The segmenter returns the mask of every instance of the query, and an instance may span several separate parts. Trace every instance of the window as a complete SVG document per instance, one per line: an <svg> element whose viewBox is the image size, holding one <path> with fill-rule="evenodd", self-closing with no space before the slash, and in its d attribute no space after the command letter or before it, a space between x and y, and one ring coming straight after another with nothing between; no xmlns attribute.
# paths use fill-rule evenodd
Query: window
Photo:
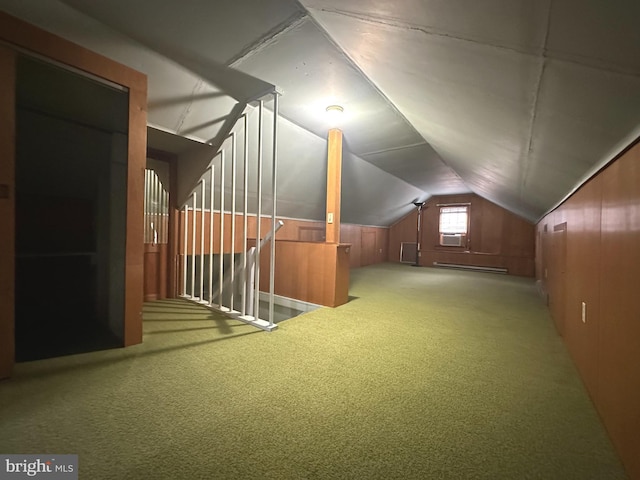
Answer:
<svg viewBox="0 0 640 480"><path fill-rule="evenodd" d="M440 238L440 245L445 246L465 246L468 232L468 206L444 206L440 208L439 228Z"/></svg>

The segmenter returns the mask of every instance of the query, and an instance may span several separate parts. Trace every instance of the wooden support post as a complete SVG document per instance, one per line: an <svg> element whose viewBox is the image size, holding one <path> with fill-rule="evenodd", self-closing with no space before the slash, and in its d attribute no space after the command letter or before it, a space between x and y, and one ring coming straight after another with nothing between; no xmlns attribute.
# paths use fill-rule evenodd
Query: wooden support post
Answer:
<svg viewBox="0 0 640 480"><path fill-rule="evenodd" d="M342 153L342 131L338 129L334 128L329 130L328 135L328 154L327 177L326 232L326 243L340 244L340 229L341 191Z"/></svg>

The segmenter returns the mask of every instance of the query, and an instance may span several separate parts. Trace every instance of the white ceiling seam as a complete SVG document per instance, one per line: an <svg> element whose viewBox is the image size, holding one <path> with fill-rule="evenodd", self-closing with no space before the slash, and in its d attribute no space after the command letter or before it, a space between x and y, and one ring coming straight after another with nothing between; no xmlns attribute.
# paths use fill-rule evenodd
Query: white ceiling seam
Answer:
<svg viewBox="0 0 640 480"><path fill-rule="evenodd" d="M195 83L193 87L187 103L184 107L183 113L178 117L177 122L175 127L175 131L180 135L186 118L191 110L194 101L194 97L198 95L202 88L204 82L201 78L197 78Z"/></svg>
<svg viewBox="0 0 640 480"><path fill-rule="evenodd" d="M551 19L552 0L548 0L547 19L543 43L541 51L541 56L539 73L535 81L535 89L531 106L530 121L526 148L524 150L524 157L522 161L520 184L520 194L522 199L524 193L524 189L526 185L528 177L529 167L532 161L531 156L533 152L533 141L534 131L538 109L538 101L540 94L542 82L546 66L546 55Z"/></svg>
<svg viewBox="0 0 640 480"><path fill-rule="evenodd" d="M191 126L187 128L181 128L176 130L176 134L181 136L188 137L198 131L208 127L223 123L228 119L232 112L209 120L205 122ZM200 137L194 137L203 143L212 143L215 137L207 139ZM236 103L237 106L240 102Z"/></svg>
<svg viewBox="0 0 640 480"><path fill-rule="evenodd" d="M289 18L269 32L265 36L254 43L246 47L239 53L229 60L229 61L225 64L231 68L235 68L244 60L252 56L257 54L262 50L278 40L279 37L294 29L306 21L308 17L307 11L303 10L294 14Z"/></svg>
<svg viewBox="0 0 640 480"><path fill-rule="evenodd" d="M579 66L587 67L609 73L613 73L624 76L628 76L636 78L640 78L640 71L633 68L625 68L615 64L607 64L606 62L595 60L591 57L575 55L547 48L546 53L547 58L552 59L570 64L575 64Z"/></svg>
<svg viewBox="0 0 640 480"><path fill-rule="evenodd" d="M330 41L311 19L281 37L280 41L263 50L261 58L254 57L240 63L239 68L253 76L261 72L261 77L282 87L287 93L281 100L280 112L281 116L321 137L325 137L327 126L324 121L324 110L327 104L323 102L312 115L300 106L312 99L321 98L322 92L328 90L327 84L337 86L346 99L346 116L354 112L365 112L373 106L376 111L359 121L358 129L351 128L348 119L343 127L345 144L351 152L362 157L362 152L385 150L389 148L388 138L392 138L392 146L413 145L425 141L390 105L348 60L342 51ZM401 175L387 164L381 169L407 182L407 177ZM299 85L307 82L307 90L301 90ZM414 181L409 181L414 185L424 189ZM280 67L274 70L274 62ZM309 86L309 78L314 85Z"/></svg>
<svg viewBox="0 0 640 480"><path fill-rule="evenodd" d="M342 48L320 23L316 21L312 14L308 17L320 31L331 45L340 52L349 63L351 67L359 73L363 78L377 93L387 104L407 125L410 128L419 136L422 138L422 135L417 131L413 125L396 106L372 80L365 74L357 63L353 59L346 50Z"/></svg>
<svg viewBox="0 0 640 480"><path fill-rule="evenodd" d="M415 31L430 36L438 37L487 46L516 53L531 55L539 55L538 49L524 49L472 38L437 30L435 27L427 27L413 24L386 17L372 15L360 14L341 9L329 8L319 8L309 7L310 10L314 10L320 12L334 14L352 18L361 21L376 25L380 25L394 28L402 30Z"/></svg>
<svg viewBox="0 0 640 480"><path fill-rule="evenodd" d="M358 52L358 44L354 42L348 43L346 47L341 41L344 36L341 37L340 34L342 34L346 31L358 31L358 34L363 35L363 32L369 31L374 32L370 35L374 35L376 39L383 43L383 49L380 55L380 58L384 59L386 55L393 55L393 50L389 50L389 48L384 47L384 42L389 40L391 38L384 38L385 33L374 29L362 29L359 25L352 23L349 26L347 30L343 29L344 30L336 30L335 25L335 19L331 18L322 18L319 22L326 27L328 25L333 28L328 30L328 33L334 37L339 43L343 48L346 52L354 51ZM454 169L457 169L459 174L463 171L460 167L461 165L458 163L453 165L450 161L449 153L447 153L446 143L443 144L442 140L446 139L440 133L436 134L431 132L430 130L433 124L431 120L428 125L426 125L428 135L425 138L432 144L434 148L439 151L444 161L448 163L454 167ZM374 65L376 62L380 63L380 59L378 58L371 60L372 57L364 58L362 55L358 58L351 58L355 61L360 64L364 59L365 63L363 69L363 70L371 79L377 83L380 77L378 73L377 75L374 68L373 75L370 66L373 62ZM473 188L477 191L475 192L487 197L496 203L506 205L508 209L513 210L511 211L517 210L522 211L522 209L518 208L517 205L511 203L511 200L507 201L501 200L489 191L485 190L478 190L477 188ZM406 113L407 103L398 102L397 91L391 90L391 95L389 95L389 85L384 83L378 84L383 92L389 97L392 101L397 103L402 111ZM544 206L540 206L543 208L537 207L533 210L526 208L524 209L529 212L526 215L530 221L534 219L544 210ZM523 141L526 137L526 142L523 142L523 146L529 144L529 139L533 137L534 139L537 135L535 131L539 122L537 117L533 119L535 127L533 135L529 134L525 136L523 134ZM398 63L391 63L385 66L386 71L390 71L397 72ZM404 86L404 78L401 76L395 75L396 84ZM416 115L411 114L406 116L410 121L415 122L420 119L415 116ZM538 81L530 83L532 89L534 84L536 90L541 90L537 85L540 82ZM420 127L420 123L415 123L419 128L417 129L425 134L425 127ZM547 178L553 178L553 168L548 171ZM530 126L528 127L527 134L530 129L531 121L532 118L530 114L528 115L529 121L526 123ZM516 184L520 183L518 176L511 181ZM517 195L522 201L527 200L522 194ZM535 158L529 157L527 160L530 162L535 161L539 161ZM411 3L415 4L417 2L409 2L403 1L399 3L403 5L406 4ZM319 3L333 3L329 0L328 2L316 2L311 6L315 6ZM461 175L465 180L473 180L469 177L464 175ZM627 126L623 125L623 130L618 129L617 131L621 131L624 132L628 126L628 123ZM554 196L547 197L546 202L553 199L555 197ZM545 11L545 21L548 17L548 8L546 13ZM523 156L527 154L527 150L523 148ZM532 142L533 149L535 155L535 149L536 145ZM558 160L562 162L568 159L559 158ZM483 129L488 131L481 133L486 133L490 135L489 129ZM407 42L399 44L403 46L407 46ZM473 183L475 186L478 182L472 181L471 183L467 182L469 184ZM526 55L532 58L539 58L539 57L528 55ZM505 195L505 199L508 197L505 189L504 193ZM427 3L437 3L435 2L427 2L422 3L423 5ZM443 112L433 112L434 116L436 113L440 114ZM587 77L585 80L581 79L583 81L590 81ZM466 133L473 133L473 130L470 130ZM424 113L424 109L423 107L421 113L425 114ZM559 133L554 132L554 135L559 135ZM445 146L445 151L440 149ZM470 154L474 149L470 149L469 152ZM360 6L365 2L359 2ZM546 53L544 57L548 57L548 53ZM424 73L430 73L427 69ZM540 96L538 96L538 102L540 102ZM350 38L353 41L353 34ZM454 52L448 51L448 53L456 53ZM451 59L455 61L455 56ZM539 112L539 107L535 110ZM599 117L595 116L593 118L597 119ZM487 134L486 138L491 138ZM393 79L393 75L389 77ZM566 189L562 191L566 193ZM357 0L354 3L358 4ZM339 35L336 38L336 33ZM540 40L542 37L539 34ZM584 62L588 64L591 62ZM487 93L491 93L490 91L486 92ZM418 110L419 113L421 106ZM541 25L544 22L540 22ZM559 45L553 45L557 47ZM478 166L473 168L479 168ZM401 5L396 6L401 7ZM402 8L397 8L401 10ZM547 47L547 52L549 49ZM568 184L567 187L562 188L568 188ZM546 76L546 73L543 75ZM412 58L416 58L415 56ZM538 141L539 146L539 138Z"/></svg>
<svg viewBox="0 0 640 480"><path fill-rule="evenodd" d="M355 60L350 56L349 52L340 45L312 15L310 15L310 19L334 48L338 50L350 64L377 93L393 111L413 132L423 140L426 145L435 150L424 137L406 117L400 109L389 98L369 76L363 71ZM465 187L458 193L471 190L461 177L458 176ZM439 160L450 169L451 167L440 155ZM413 144L402 146L399 148L413 146ZM393 146L387 150L393 152ZM360 155L365 156L362 152L356 152Z"/></svg>
<svg viewBox="0 0 640 480"><path fill-rule="evenodd" d="M364 152L359 154L361 157L367 156L398 151L415 147L426 145L429 144L425 141L422 142L392 147L375 151Z"/></svg>

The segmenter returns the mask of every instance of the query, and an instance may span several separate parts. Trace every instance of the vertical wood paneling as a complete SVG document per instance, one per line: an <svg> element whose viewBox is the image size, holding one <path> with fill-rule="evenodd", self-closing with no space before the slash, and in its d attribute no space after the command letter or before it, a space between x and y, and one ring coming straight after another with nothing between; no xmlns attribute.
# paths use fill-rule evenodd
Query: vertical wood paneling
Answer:
<svg viewBox="0 0 640 480"><path fill-rule="evenodd" d="M429 252L433 252L439 243L439 208L436 204L441 203L442 199L432 198L424 205L422 213L421 238L420 244L421 254L419 264L423 266L431 266L433 263L426 263L426 258ZM460 197L459 195L452 197L445 197L445 201L458 202L465 202L469 200L469 196ZM416 241L410 239L415 237L415 226L414 233L407 241ZM472 227L474 222L472 217L471 221ZM464 250L464 248L459 248L458 250ZM453 251L449 249L444 251ZM472 228L477 228L477 225Z"/></svg>
<svg viewBox="0 0 640 480"><path fill-rule="evenodd" d="M341 230L341 241L346 244L350 244L350 268L358 268L362 266L361 262L362 242L362 229L358 226L346 224L343 224Z"/></svg>
<svg viewBox="0 0 640 480"><path fill-rule="evenodd" d="M361 262L361 266L373 265L376 261L376 232L369 230L363 230L361 236L362 234Z"/></svg>
<svg viewBox="0 0 640 480"><path fill-rule="evenodd" d="M15 54L0 44L0 199L0 354L0 379L10 377L13 366L15 353L14 314L15 290L14 284L15 254Z"/></svg>
<svg viewBox="0 0 640 480"><path fill-rule="evenodd" d="M541 225L541 250L542 254L541 267L541 282L542 288L546 295L548 295L548 277L549 263L551 252L551 236L555 222L554 215L552 212L551 214L547 216L543 225Z"/></svg>
<svg viewBox="0 0 640 480"><path fill-rule="evenodd" d="M539 222L538 231L543 232L546 225L548 233L541 233L543 248L538 249L541 281L549 291L550 296L564 294L565 304L563 321L565 326L565 342L619 454L631 478L640 478L640 340L640 303L637 299L640 271L640 144L636 143L599 174L593 178L558 208ZM544 278L544 270L557 269L558 253L556 243L545 244L544 238L552 235L552 226L564 222L567 227L567 267L563 285L558 286ZM582 321L581 303L586 302L586 322Z"/></svg>
<svg viewBox="0 0 640 480"><path fill-rule="evenodd" d="M507 215L505 210L483 199L476 198L471 198L472 202L470 209L472 221L469 246L471 251L496 254L508 254L504 244L511 234L509 221L513 216ZM474 235L473 226L479 230L479 237L476 242L477 235Z"/></svg>
<svg viewBox="0 0 640 480"><path fill-rule="evenodd" d="M640 302L638 298L640 271L640 144L636 144L630 151L603 172L599 179L602 183L601 261L600 318L598 359L599 379L597 401L606 424L632 478L640 478Z"/></svg>
<svg viewBox="0 0 640 480"><path fill-rule="evenodd" d="M375 227L347 224L341 224L341 231L342 244L350 244L350 250L349 259L351 268L357 268L362 266L362 255L365 255L367 264L381 263L388 260L389 228L383 227ZM317 236L324 232L324 222L290 219L282 219L284 225L277 233L277 240L305 242L310 230ZM243 221L242 216L236 215L236 232L235 253L242 252ZM230 245L231 239L230 226L231 218L228 212L225 216L225 252L230 254ZM218 254L220 250L219 237L216 233L219 225L219 213L214 211L214 253ZM205 210L205 254L209 254L209 231L210 213ZM196 210L196 254L200 254L200 212ZM190 210L187 237L187 252L191 255L192 247L192 214ZM256 229L256 217L251 215L248 219L248 237L255 239ZM184 246L184 236L181 232L176 240L179 255L182 255ZM270 229L270 218L262 218L262 232L267 233ZM180 210L176 214L181 226L184 218L184 211ZM362 243L366 231L366 246Z"/></svg>
<svg viewBox="0 0 640 480"><path fill-rule="evenodd" d="M145 244L144 263L144 301L152 301L160 298L159 291L159 276L158 274L160 258L159 251L159 245Z"/></svg>
<svg viewBox="0 0 640 480"><path fill-rule="evenodd" d="M377 227L348 224L343 224L341 230L341 243L350 245L350 268L356 268L388 261L389 228L383 227Z"/></svg>
<svg viewBox="0 0 640 480"><path fill-rule="evenodd" d="M387 257L389 262L400 262L400 250L402 242L409 242L416 243L417 210L414 210L390 227L389 232L388 253Z"/></svg>
<svg viewBox="0 0 640 480"><path fill-rule="evenodd" d="M169 171L169 181L168 185L163 185L168 188L168 192L167 244L160 247L160 262L158 266L159 284L159 298L175 298L178 294L178 271L177 264L179 252L179 235L181 231L181 225L179 222L179 213L176 202L177 176L177 156L171 153L153 149L147 147L147 157L167 163ZM147 277L145 270L145 282Z"/></svg>
<svg viewBox="0 0 640 480"><path fill-rule="evenodd" d="M423 213L420 266L432 266L433 262L450 263L466 265L507 268L510 274L533 277L535 272L535 226L527 221L476 195L467 194L447 196L432 197L427 203ZM439 205L448 203L469 203L470 221L468 247L443 247L439 245ZM417 212L413 211L389 229L389 261L399 261L400 242L416 242L416 230Z"/></svg>
<svg viewBox="0 0 640 480"><path fill-rule="evenodd" d="M159 251L157 279L158 279L158 296L161 300L168 297L168 289L169 255L169 244L158 244Z"/></svg>
<svg viewBox="0 0 640 480"><path fill-rule="evenodd" d="M299 231L299 241L314 242L324 242L326 238L325 227L301 226L298 231Z"/></svg>
<svg viewBox="0 0 640 480"><path fill-rule="evenodd" d="M566 275L566 229L563 223L558 225L559 229L554 226L554 230L547 233L548 244L548 248L550 256L550 261L548 265L548 305L557 330L560 335L564 335L565 325L565 313L566 299L565 295Z"/></svg>
<svg viewBox="0 0 640 480"><path fill-rule="evenodd" d="M541 286L542 280L542 236L543 234L541 226L539 224L536 226L535 251L535 277L537 281L539 286Z"/></svg>
<svg viewBox="0 0 640 480"><path fill-rule="evenodd" d="M503 215L504 219L502 235L502 245L501 254L514 257L524 257L531 258L535 250L535 226L526 220L514 215L509 214L508 212L503 210Z"/></svg>
<svg viewBox="0 0 640 480"><path fill-rule="evenodd" d="M597 356L592 354L597 350L600 302L600 267L601 203L602 199L601 182L592 180L565 203L565 207L556 215L560 220L567 219L567 270L564 287L566 296L564 313L565 341L588 390L593 398L597 397ZM587 305L587 322L582 322L582 301Z"/></svg>
<svg viewBox="0 0 640 480"><path fill-rule="evenodd" d="M349 274L349 259L348 246L324 243L288 241L284 240L276 242L276 264L274 289L276 294L330 307L336 307L348 302ZM268 287L269 264L270 258L261 258L261 290L266 291Z"/></svg>
<svg viewBox="0 0 640 480"><path fill-rule="evenodd" d="M386 262L388 258L389 252L389 242L390 228L376 228L376 241L375 264L379 263Z"/></svg>
<svg viewBox="0 0 640 480"><path fill-rule="evenodd" d="M350 248L345 245L338 245L334 251L336 252L331 254L335 256L335 283L333 289L333 307L336 307L345 304L349 301L349 290L350 272L349 262Z"/></svg>

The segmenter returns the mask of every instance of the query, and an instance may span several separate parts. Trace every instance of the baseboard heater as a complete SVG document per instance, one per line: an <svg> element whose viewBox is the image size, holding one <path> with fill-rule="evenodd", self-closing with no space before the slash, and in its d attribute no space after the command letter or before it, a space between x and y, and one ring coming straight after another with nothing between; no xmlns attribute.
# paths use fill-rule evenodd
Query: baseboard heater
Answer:
<svg viewBox="0 0 640 480"><path fill-rule="evenodd" d="M466 265L454 264L437 262L433 262L433 265L437 267L458 269L478 271L493 273L508 274L508 269L501 267L489 267Z"/></svg>

